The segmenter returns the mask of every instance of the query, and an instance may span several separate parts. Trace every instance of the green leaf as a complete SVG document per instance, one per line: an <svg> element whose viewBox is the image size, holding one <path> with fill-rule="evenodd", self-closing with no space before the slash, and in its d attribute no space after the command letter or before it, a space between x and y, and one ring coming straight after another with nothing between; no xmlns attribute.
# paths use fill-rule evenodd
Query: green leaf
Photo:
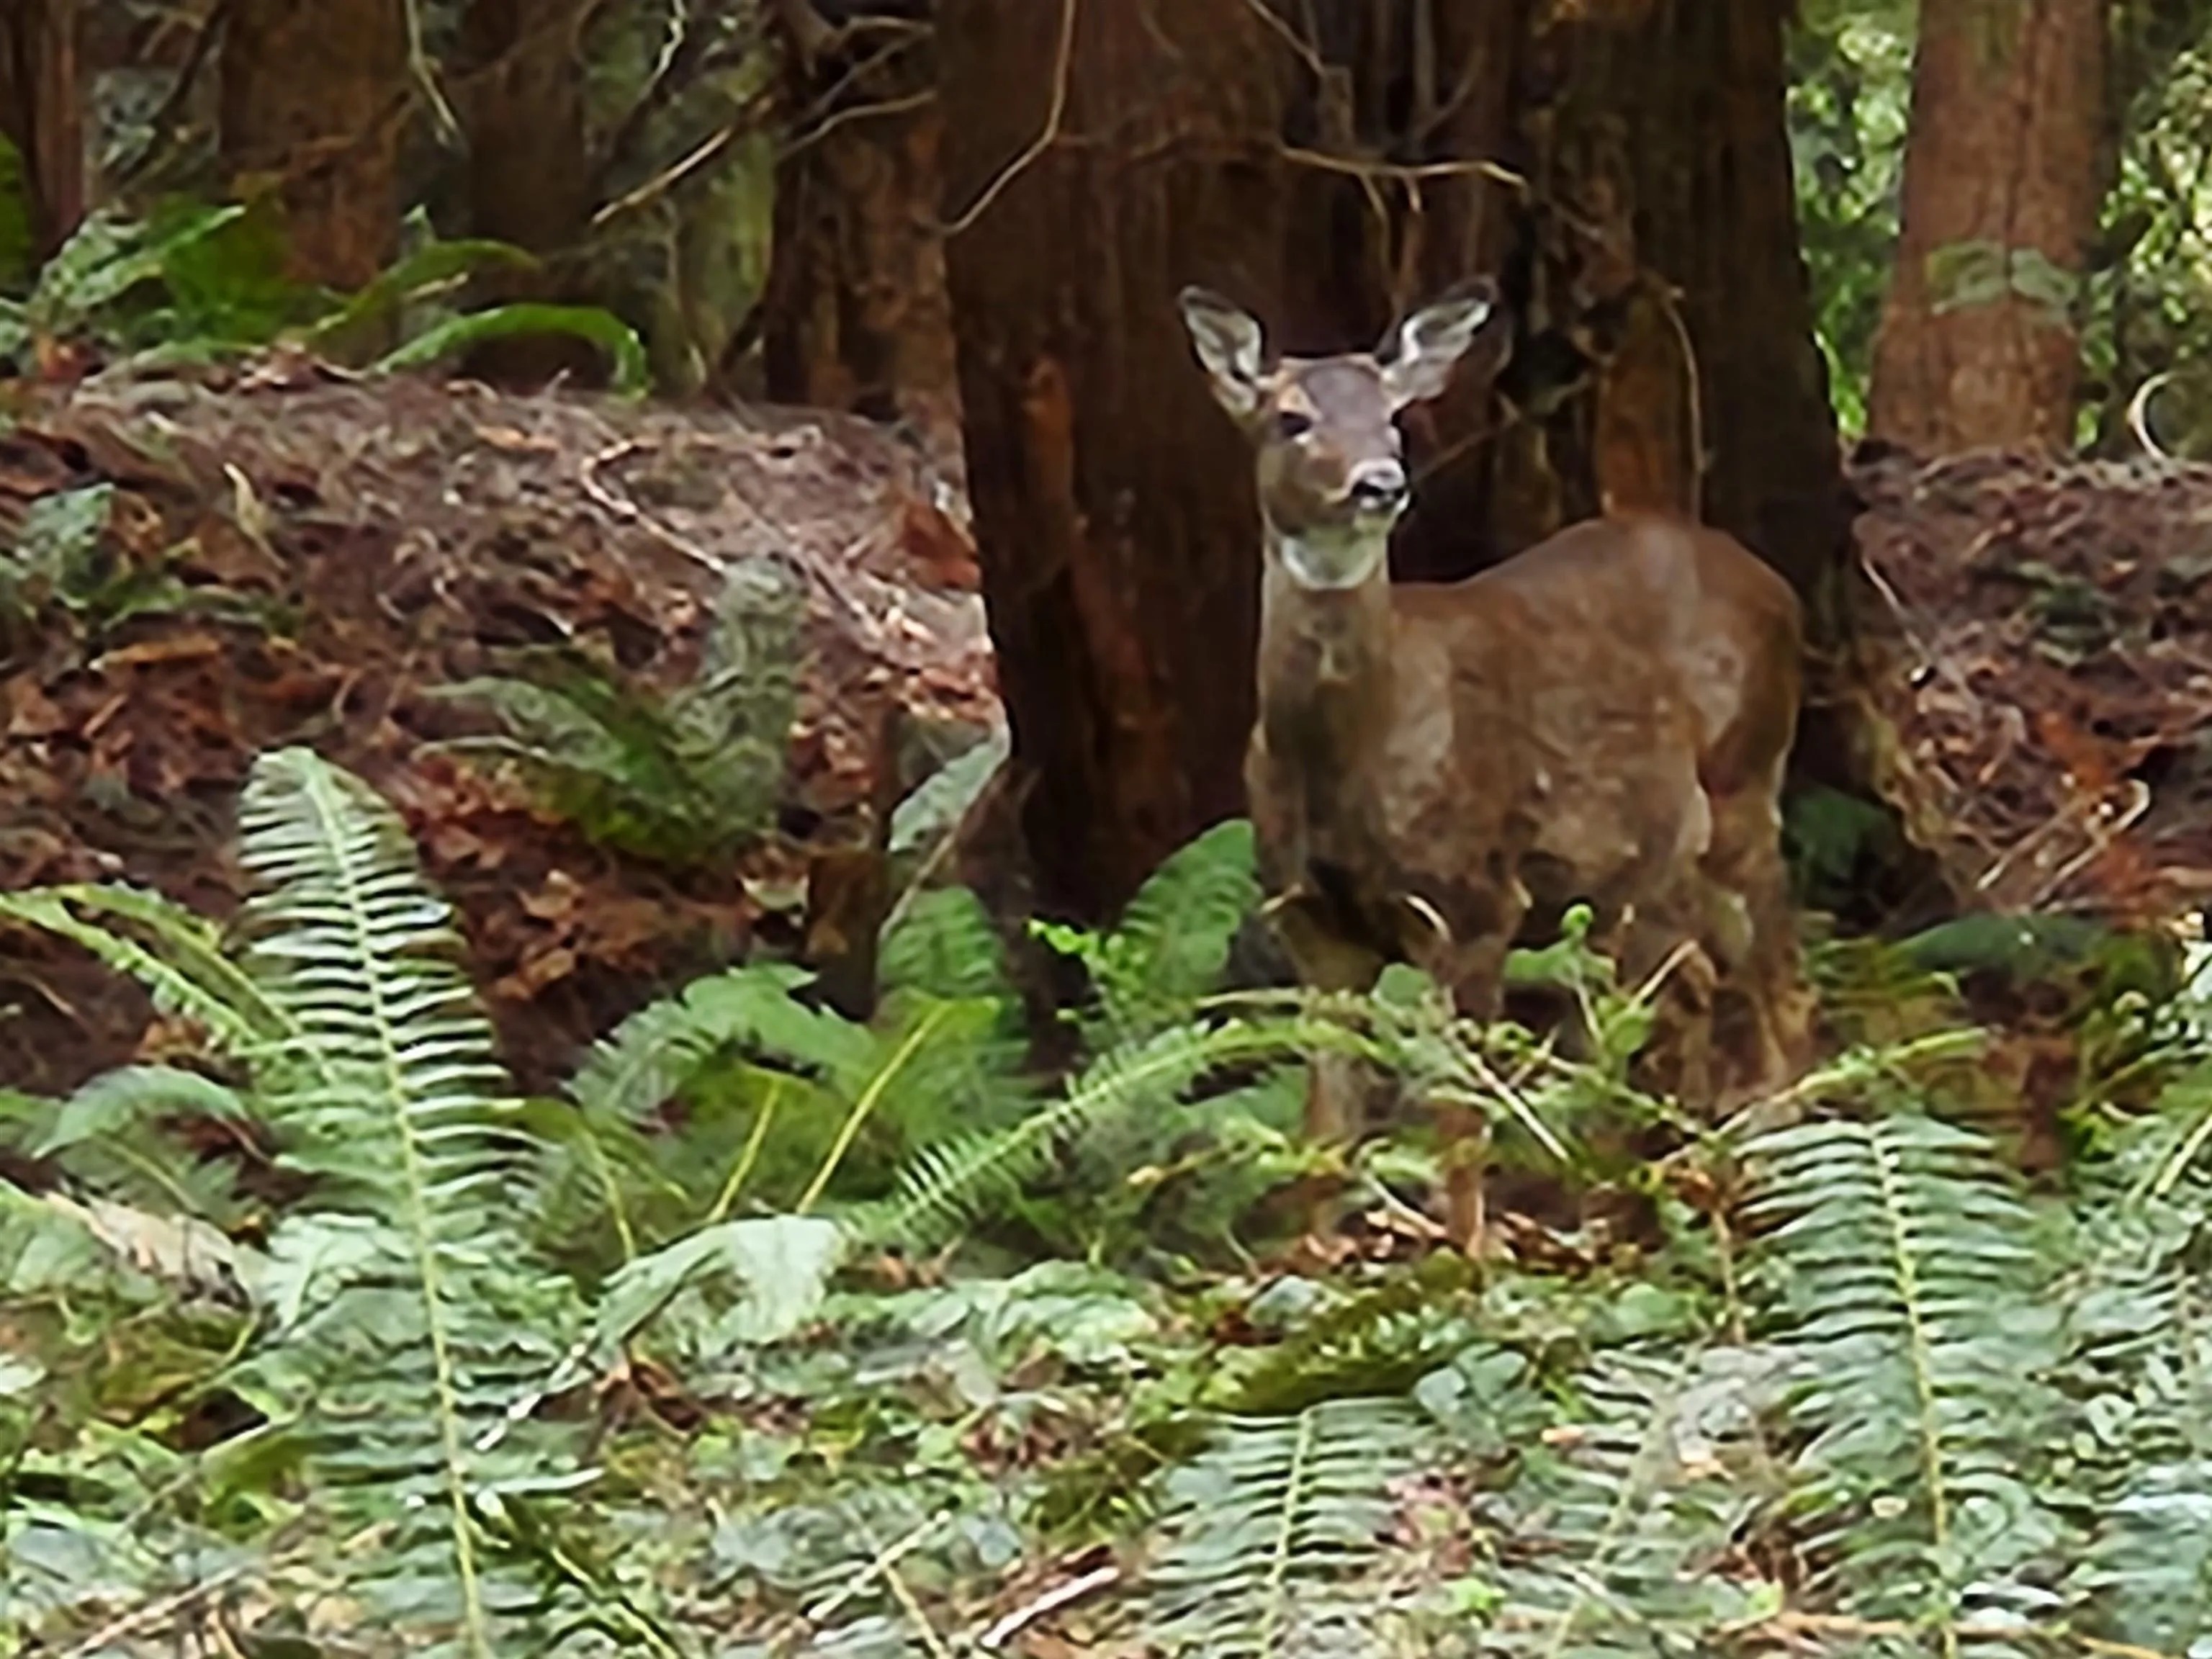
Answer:
<svg viewBox="0 0 2212 1659"><path fill-rule="evenodd" d="M847 1233L836 1221L804 1216L782 1216L716 1224L626 1265L614 1275L599 1307L597 1328L600 1342L610 1349L628 1342L682 1292L719 1279L733 1282L738 1296L720 1325L726 1340L744 1345L769 1344L790 1334L819 1311L830 1278L847 1249Z"/></svg>
<svg viewBox="0 0 2212 1659"><path fill-rule="evenodd" d="M572 335L602 347L612 362L611 389L623 395L641 395L650 386L650 368L645 346L637 331L605 308L518 302L454 318L405 343L372 365L372 373L392 373L423 368L483 341L523 335L549 333Z"/></svg>

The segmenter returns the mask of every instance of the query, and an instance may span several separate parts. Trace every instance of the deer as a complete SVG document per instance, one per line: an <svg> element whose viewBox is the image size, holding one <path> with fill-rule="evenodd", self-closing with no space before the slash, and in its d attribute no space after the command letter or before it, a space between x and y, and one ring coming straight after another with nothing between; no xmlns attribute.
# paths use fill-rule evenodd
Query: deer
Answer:
<svg viewBox="0 0 2212 1659"><path fill-rule="evenodd" d="M1397 414L1441 392L1494 309L1495 284L1478 276L1404 317L1370 352L1278 358L1257 319L1214 292L1192 286L1178 296L1182 321L1215 399L1242 429L1253 454L1261 540L1256 714L1243 769L1267 915L1298 982L1317 990L1366 991L1392 960L1425 969L1464 1016L1488 1022L1502 1012L1505 957L1532 922L1583 902L1626 982L1640 985L1680 968L1695 1000L1731 995L1749 1025L1748 1054L1729 1086L1685 1083L1722 1108L1783 1087L1805 1064L1797 947L1781 848L1779 797L1801 701L1802 608L1788 582L1735 538L1682 514L1635 510L1583 520L1463 580L1393 583L1389 538L1413 497ZM1459 1248L1479 1255L1484 1221L1478 1119L1452 1111L1443 1121L1446 1233ZM1316 1142L1343 1142L1353 1128L1357 1067L1342 1055L1310 1060L1304 1130Z"/></svg>

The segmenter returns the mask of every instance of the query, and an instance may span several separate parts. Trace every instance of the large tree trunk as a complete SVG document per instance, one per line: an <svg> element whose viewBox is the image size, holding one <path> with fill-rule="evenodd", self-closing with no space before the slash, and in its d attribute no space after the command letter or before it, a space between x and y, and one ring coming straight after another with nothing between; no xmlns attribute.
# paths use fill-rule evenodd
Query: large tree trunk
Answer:
<svg viewBox="0 0 2212 1659"><path fill-rule="evenodd" d="M2079 348L2071 307L2096 224L2101 192L2106 9L2101 0L1923 0L1903 185L1901 232L1893 281L1875 348L1869 413L1869 432L1927 454L1988 445L2069 447L2073 441Z"/></svg>
<svg viewBox="0 0 2212 1659"><path fill-rule="evenodd" d="M493 302L564 301L581 298L573 274L592 204L579 30L586 0L471 0L463 30L463 109L469 136L468 185L471 234L511 244L551 262L538 270L488 274L477 283L477 298ZM604 367L596 349L568 334L544 334L489 341L469 354L466 371L497 382L536 385L562 373L589 380Z"/></svg>
<svg viewBox="0 0 2212 1659"><path fill-rule="evenodd" d="M16 0L0 10L0 132L13 144L21 162L32 258L43 263L74 231L85 212L84 143L78 59L78 0Z"/></svg>
<svg viewBox="0 0 2212 1659"><path fill-rule="evenodd" d="M1209 398L1175 308L1179 287L1200 281L1279 315L1290 189L1277 139L1292 56L1249 0L1184 0L1158 7L1032 0L944 0L938 29L947 135L948 277L956 325L970 482L987 601L1025 797L1024 817L1042 907L1094 919L1113 913L1161 857L1204 824L1242 810L1241 759L1253 717L1258 548L1250 456Z"/></svg>
<svg viewBox="0 0 2212 1659"><path fill-rule="evenodd" d="M400 214L395 159L407 109L405 17L403 0L322 0L307 6L289 0L231 0L221 57L219 145L222 162L234 188L249 195L268 188L282 214L287 235L289 274L295 279L349 290L366 285L389 263L396 249Z"/></svg>
<svg viewBox="0 0 2212 1659"><path fill-rule="evenodd" d="M1830 591L1845 535L1836 436L1799 243L1786 138L1782 22L1770 0L1668 0L1569 9L1477 0L1431 0L1431 22L1365 45L1397 57L1395 74L1368 65L1352 123L1360 147L1395 164L1383 284L1340 300L1362 338L1415 300L1474 269L1498 271L1514 311L1511 357L1407 419L1417 450L1431 461L1395 552L1401 574L1451 577L1512 555L1562 526L1609 507L1660 507L1694 513L1736 535L1789 576L1830 631L1839 620ZM1369 182L1338 180L1337 237Z"/></svg>
<svg viewBox="0 0 2212 1659"><path fill-rule="evenodd" d="M1608 503L1699 508L1788 574L1833 630L1827 591L1846 538L1838 453L1798 244L1784 123L1781 18L1770 0L1659 0L1569 9L1491 0L1322 0L1264 11L1250 0L1196 0L1127 18L1118 7L1080 4L1057 133L1049 123L1063 8L1048 0L946 0L940 32L952 212L962 221L947 248L981 552L1018 755L1031 779L1025 823L1046 903L1091 916L1109 913L1167 848L1241 804L1238 763L1250 720L1256 532L1246 453L1205 395L1171 307L1179 285L1200 280L1261 311L1284 349L1309 353L1372 345L1389 318L1473 270L1499 272L1514 314L1480 363L1438 403L1406 416L1421 492L1395 551L1401 575L1449 576L1497 561Z"/></svg>
<svg viewBox="0 0 2212 1659"><path fill-rule="evenodd" d="M934 222L941 189L940 145L944 130L932 30L914 0L884 0L836 9L856 15L842 30L827 23L806 0L780 0L776 10L786 148L776 170L770 270L763 301L763 352L768 395L778 401L846 410L881 419L903 417L932 439L939 460L957 468L957 380L942 239Z"/></svg>

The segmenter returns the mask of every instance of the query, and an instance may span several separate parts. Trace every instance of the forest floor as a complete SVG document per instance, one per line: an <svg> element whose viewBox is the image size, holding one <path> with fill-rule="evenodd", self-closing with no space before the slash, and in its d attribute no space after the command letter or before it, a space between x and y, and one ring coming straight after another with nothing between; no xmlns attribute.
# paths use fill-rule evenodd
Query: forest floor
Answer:
<svg viewBox="0 0 2212 1659"><path fill-rule="evenodd" d="M964 505L906 444L867 422L806 411L682 410L398 379L362 382L280 355L225 374L27 392L0 440L0 541L61 594L41 622L0 610L0 890L123 878L222 917L240 902L236 799L257 754L305 742L377 787L406 820L431 881L463 914L470 963L520 1086L546 1091L626 1014L727 962L790 949L811 858L850 842L872 807L1002 723ZM884 1633L958 1619L1033 1656L1093 1653L1081 1604L1123 1570L1095 1542L1056 1553L1037 1540L1136 1523L1136 1486L1188 1453L1177 1415L1198 1400L1249 1414L1360 1404L1373 1366L1446 1380L1421 1399L1502 1468L1527 1444L1606 1452L1515 1366L1516 1352L1563 1364L1683 1319L1687 1297L1665 1273L1636 1282L1585 1241L1559 1247L1558 1285L1475 1304L1455 1257L1370 1290L1345 1279L1325 1295L1276 1262L1158 1284L1064 1254L963 1280L927 1261L880 1260L838 1329L702 1379L639 1364L602 1382L595 1403L634 1434L607 1454L640 1574L684 1552L680 1577L730 1630L816 1631L869 1599L873 1635L837 1652L914 1652ZM1853 461L1869 622L1857 665L1880 778L1961 908L2164 928L2212 892L2212 467L2063 462L1988 454L1922 465L1893 455ZM595 844L510 781L434 746L462 728L437 690L495 670L510 647L578 644L658 692L691 680L725 565L769 553L803 577L805 648L779 832L729 866L684 875ZM146 1000L75 948L0 929L0 1088L53 1097L167 1042ZM1969 1000L2011 1030L1973 1074L2001 1110L2063 1103L2085 1071L2079 1000L2012 983ZM1491 1568L1510 1578L1512 1526L1471 1542L1468 1490L1420 1473L1392 1479L1386 1530L1425 1583ZM1758 1539L1704 1561L1702 1583L1733 1598L1714 1620L1802 1652L1829 1626L1796 1620L1797 1569ZM1859 1042L1914 1036L1916 1015L1859 1006ZM1185 1519L1236 1470L1182 1464ZM1951 967L1974 970L2007 957L1954 939ZM1381 1259L1431 1253L1431 1237L1382 1240ZM1384 1364L1367 1347L1410 1323L1421 1329ZM101 1589L77 1632L131 1603ZM1887 994L1875 975L1845 988L1866 1004ZM1568 1512L1538 1493L1528 1526Z"/></svg>
<svg viewBox="0 0 2212 1659"><path fill-rule="evenodd" d="M430 876L464 910L472 963L520 1076L538 1083L653 992L745 951L757 930L787 939L811 848L850 841L890 766L899 784L1001 720L964 504L917 450L868 422L813 411L682 410L402 379L366 383L279 356L243 371L26 392L0 447L0 543L15 539L42 498L95 501L93 522L38 533L79 538L94 571L70 626L9 641L0 678L0 888L122 877L221 916L237 902L231 811L255 753L305 739L390 794L419 840ZM1853 464L1868 626L1852 696L1873 708L1876 775L1960 906L2138 924L2195 910L2212 884L2212 471L2204 466L2047 460L1984 454L1923 465L1894 454ZM433 749L455 717L429 693L490 669L501 648L560 641L583 646L654 692L691 676L721 565L766 551L805 574L805 659L781 834L717 875L684 877L591 844L520 791ZM151 1012L79 952L12 937L0 975L0 1085L64 1091L134 1052Z"/></svg>
<svg viewBox="0 0 2212 1659"><path fill-rule="evenodd" d="M0 546L15 540L39 501L84 491L98 513L74 558L100 563L71 625L8 642L0 701L0 889L121 877L222 917L239 897L229 850L237 792L257 751L305 740L390 795L418 838L430 875L465 912L473 967L520 1073L541 1080L653 993L736 956L804 878L805 845L848 835L872 795L892 704L925 749L971 740L1001 718L965 514L914 451L866 421L793 411L736 414L554 395L521 398L406 378L359 384L283 358L229 377L81 387L39 398L0 440ZM425 693L491 671L501 648L566 641L662 693L694 674L721 565L765 552L805 574L804 664L783 819L796 830L714 878L684 879L592 846L514 790L429 749L455 715ZM63 1091L131 1056L149 1011L76 951L11 949L0 975L0 1085Z"/></svg>

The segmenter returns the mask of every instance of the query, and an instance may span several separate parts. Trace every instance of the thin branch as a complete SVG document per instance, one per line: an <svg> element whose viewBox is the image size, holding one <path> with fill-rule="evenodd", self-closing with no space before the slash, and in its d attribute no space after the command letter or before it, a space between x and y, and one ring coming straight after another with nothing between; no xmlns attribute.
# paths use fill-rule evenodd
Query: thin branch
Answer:
<svg viewBox="0 0 2212 1659"><path fill-rule="evenodd" d="M119 190L137 181L167 146L176 124L196 85L200 74L224 33L230 12L230 0L216 0L201 25L167 95L149 120L149 136L143 147L116 170L114 183Z"/></svg>
<svg viewBox="0 0 2212 1659"><path fill-rule="evenodd" d="M1060 26L1050 102L1042 128L1024 149L993 177L969 206L952 220L938 225L939 233L949 238L971 228L1014 179L1036 161L1059 138L1068 99L1079 0L1061 0Z"/></svg>
<svg viewBox="0 0 2212 1659"><path fill-rule="evenodd" d="M438 71L426 47L422 17L422 0L404 0L409 70L431 108L440 142L448 148L457 148L463 141L463 128L438 82Z"/></svg>

